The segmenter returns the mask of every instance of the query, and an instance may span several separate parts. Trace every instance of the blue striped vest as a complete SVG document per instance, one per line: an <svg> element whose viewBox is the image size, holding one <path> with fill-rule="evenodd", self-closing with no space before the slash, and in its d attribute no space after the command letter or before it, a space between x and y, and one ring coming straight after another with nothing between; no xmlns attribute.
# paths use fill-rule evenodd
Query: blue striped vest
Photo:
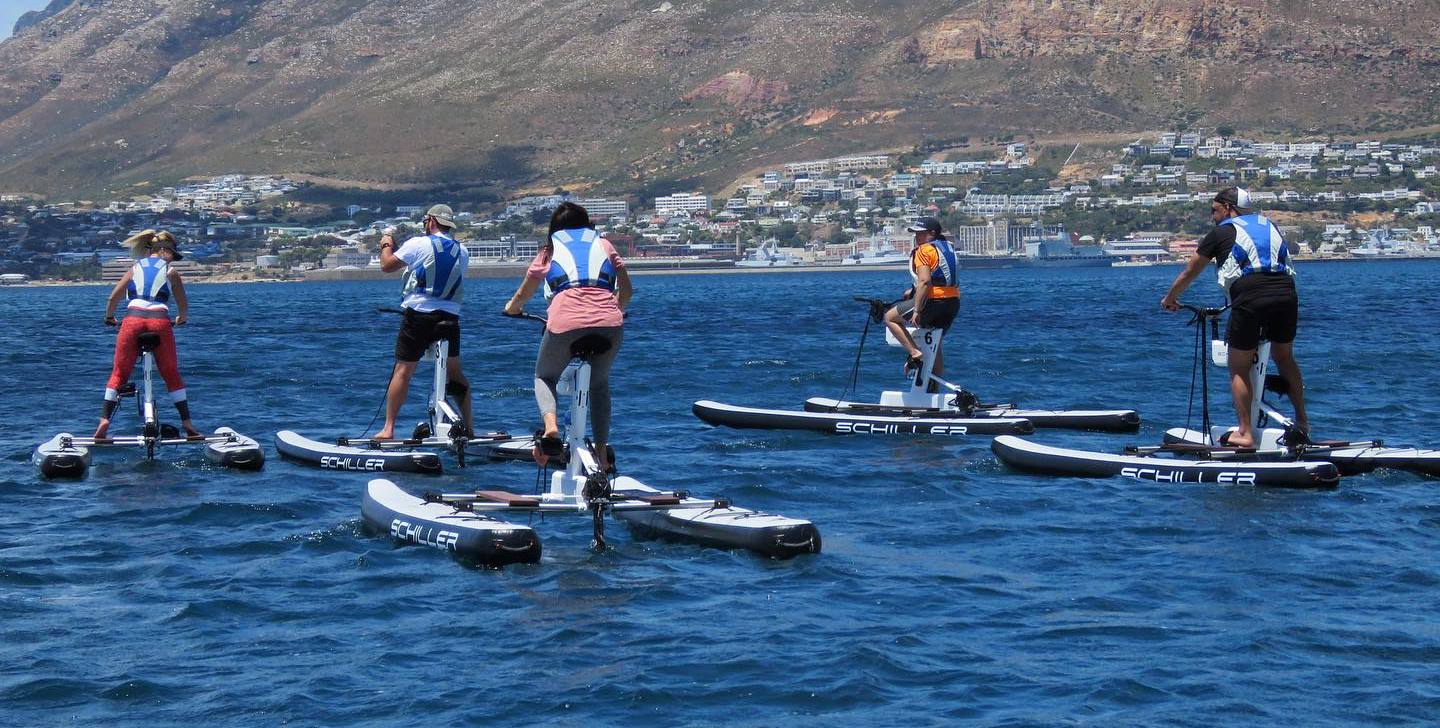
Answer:
<svg viewBox="0 0 1440 728"><path fill-rule="evenodd" d="M1243 276L1253 273L1286 273L1293 276L1296 271L1290 266L1287 246L1279 230L1269 219L1258 213L1253 213L1224 220L1219 225L1232 225L1235 230L1235 242L1227 258L1222 261L1218 273L1218 284L1228 293L1232 284Z"/></svg>
<svg viewBox="0 0 1440 728"><path fill-rule="evenodd" d="M170 267L167 261L157 257L146 257L135 262L131 270L131 279L127 288L129 300L138 300L156 304L168 304L170 293L168 277Z"/></svg>
<svg viewBox="0 0 1440 728"><path fill-rule="evenodd" d="M553 251L549 268L545 278L545 296L548 300L563 290L580 287L593 287L614 291L617 285L615 267L596 231L589 228L577 228L558 231L551 236Z"/></svg>
<svg viewBox="0 0 1440 728"><path fill-rule="evenodd" d="M930 283L934 286L941 287L954 287L958 285L957 271L959 266L957 257L949 241L942 238L936 238L927 243L935 248L938 253L938 263L936 267L931 273ZM916 270L916 258L920 249L919 245L911 255L911 266L912 278Z"/></svg>
<svg viewBox="0 0 1440 728"><path fill-rule="evenodd" d="M437 300L459 302L462 298L462 283L465 270L463 248L457 241L447 236L433 234L428 236L434 254L427 260L410 266L402 291L402 298L414 294L422 295Z"/></svg>

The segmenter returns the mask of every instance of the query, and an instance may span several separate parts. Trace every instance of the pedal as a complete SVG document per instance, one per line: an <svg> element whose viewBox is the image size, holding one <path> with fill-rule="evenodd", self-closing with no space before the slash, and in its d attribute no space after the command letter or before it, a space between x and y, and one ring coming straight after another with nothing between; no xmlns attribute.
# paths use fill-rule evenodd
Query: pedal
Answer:
<svg viewBox="0 0 1440 728"><path fill-rule="evenodd" d="M617 475L618 471L616 465L616 458L615 451L612 445L607 445L606 450L607 460L609 464L608 468L604 472L608 475ZM596 455L593 443L587 437L586 443L592 454Z"/></svg>
<svg viewBox="0 0 1440 728"><path fill-rule="evenodd" d="M612 486L608 477L603 474L597 474L589 475L582 490L582 495L586 501L592 502L598 500L611 498L612 492Z"/></svg>
<svg viewBox="0 0 1440 728"><path fill-rule="evenodd" d="M117 393L119 397L131 397L136 396L137 392L136 384L127 382L118 389Z"/></svg>
<svg viewBox="0 0 1440 728"><path fill-rule="evenodd" d="M180 431L176 426L166 423L162 423L160 426L160 436L163 438L176 438L180 437Z"/></svg>
<svg viewBox="0 0 1440 728"><path fill-rule="evenodd" d="M977 396L969 391L961 390L956 394L951 403L956 409L967 412L973 411L979 404Z"/></svg>
<svg viewBox="0 0 1440 728"><path fill-rule="evenodd" d="M417 439L417 440L429 438L432 434L430 423L422 422L417 424L412 432L412 439Z"/></svg>

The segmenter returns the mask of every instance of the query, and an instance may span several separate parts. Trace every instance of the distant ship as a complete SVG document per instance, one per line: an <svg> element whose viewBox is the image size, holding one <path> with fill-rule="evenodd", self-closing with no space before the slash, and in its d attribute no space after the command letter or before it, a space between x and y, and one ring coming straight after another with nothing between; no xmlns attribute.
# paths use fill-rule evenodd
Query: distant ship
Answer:
<svg viewBox="0 0 1440 728"><path fill-rule="evenodd" d="M1353 256L1365 258L1373 258L1412 255L1411 247L1408 241L1399 240L1392 236L1392 231L1381 228L1368 231L1365 243L1350 251Z"/></svg>
<svg viewBox="0 0 1440 728"><path fill-rule="evenodd" d="M877 236L871 235L868 248L864 250L857 249L842 259L842 265L891 265L908 264L910 260L909 254L899 250L888 240L881 242Z"/></svg>
<svg viewBox="0 0 1440 728"><path fill-rule="evenodd" d="M1072 241L1071 235L1063 230L1052 236L1040 235L1024 238L1026 265L1033 267L1110 267L1114 260L1101 247L1093 245L1075 245Z"/></svg>
<svg viewBox="0 0 1440 728"><path fill-rule="evenodd" d="M1115 259L1107 254L1101 247L1092 245L1074 245L1069 234L1062 229L1053 234L1039 233L1023 238L1023 253L982 255L956 251L960 269L985 269L1051 267L1110 267Z"/></svg>
<svg viewBox="0 0 1440 728"><path fill-rule="evenodd" d="M1105 253L1113 258L1115 266L1146 266L1173 260L1172 253L1157 242L1152 240L1138 240L1130 239L1105 241L1102 246Z"/></svg>
<svg viewBox="0 0 1440 728"><path fill-rule="evenodd" d="M773 238L764 242L753 250L747 258L735 262L735 266L747 268L763 268L797 266L802 264L801 260L791 255L779 253L778 242Z"/></svg>

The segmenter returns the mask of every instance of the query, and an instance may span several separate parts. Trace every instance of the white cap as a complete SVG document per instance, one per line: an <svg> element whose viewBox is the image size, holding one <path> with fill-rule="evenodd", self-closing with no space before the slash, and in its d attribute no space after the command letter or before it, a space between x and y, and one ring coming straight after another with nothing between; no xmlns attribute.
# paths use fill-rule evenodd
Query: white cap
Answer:
<svg viewBox="0 0 1440 728"><path fill-rule="evenodd" d="M1237 207L1243 209L1247 209L1251 208L1251 195L1246 189L1237 187Z"/></svg>

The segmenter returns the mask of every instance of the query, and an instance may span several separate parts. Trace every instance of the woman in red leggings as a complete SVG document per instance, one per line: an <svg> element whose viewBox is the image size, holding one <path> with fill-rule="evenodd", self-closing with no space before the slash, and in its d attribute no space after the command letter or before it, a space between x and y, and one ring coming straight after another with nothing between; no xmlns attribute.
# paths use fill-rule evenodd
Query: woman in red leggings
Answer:
<svg viewBox="0 0 1440 728"><path fill-rule="evenodd" d="M109 295L105 316L105 324L116 326L115 312L122 297L128 295L127 312L117 336L113 368L105 390L102 414L93 438L106 439L111 417L119 403L119 388L128 381L140 352L139 339L141 334L154 333L160 340L153 353L159 371L174 402L187 437L202 437L191 421L184 383L180 376L168 303L172 296L179 309L173 325L184 325L187 319L187 302L180 274L169 263L182 259L173 235L166 231L146 230L126 240L137 262L122 277Z"/></svg>

